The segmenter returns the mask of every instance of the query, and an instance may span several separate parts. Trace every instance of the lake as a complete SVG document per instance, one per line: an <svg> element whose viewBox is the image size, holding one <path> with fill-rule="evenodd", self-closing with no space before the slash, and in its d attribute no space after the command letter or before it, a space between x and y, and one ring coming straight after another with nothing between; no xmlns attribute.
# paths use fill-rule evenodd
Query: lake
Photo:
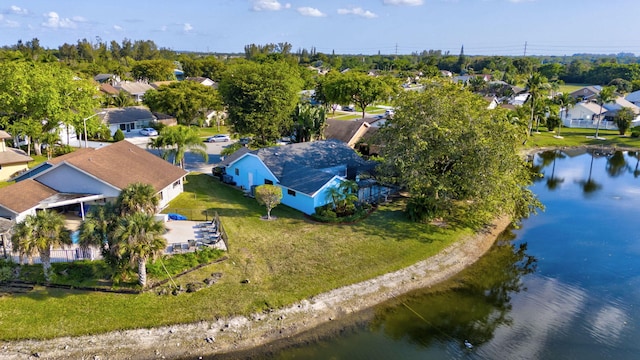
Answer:
<svg viewBox="0 0 640 360"><path fill-rule="evenodd" d="M537 178L531 187L545 206L545 211L523 220L519 228L506 231L482 259L454 279L434 287L409 294L393 302L380 305L366 314L366 321L331 331L329 336L312 341L305 337L303 345L294 346L264 357L276 359L638 359L640 354L640 232L638 228L640 213L640 153L595 151L579 149L538 153L533 159L533 165L544 177Z"/></svg>

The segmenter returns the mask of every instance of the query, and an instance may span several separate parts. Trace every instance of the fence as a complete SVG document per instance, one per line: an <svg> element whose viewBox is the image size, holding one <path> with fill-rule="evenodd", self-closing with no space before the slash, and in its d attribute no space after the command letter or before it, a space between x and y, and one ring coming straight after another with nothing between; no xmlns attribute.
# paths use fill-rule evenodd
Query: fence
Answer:
<svg viewBox="0 0 640 360"><path fill-rule="evenodd" d="M164 209L164 213L175 213L186 216L188 220L197 221L212 221L217 213L215 211L204 208L175 208L169 207Z"/></svg>
<svg viewBox="0 0 640 360"><path fill-rule="evenodd" d="M70 262L82 260L95 260L102 259L102 256L98 250L93 248L85 249L81 249L79 246L72 249L55 249L50 251L50 263L57 263ZM14 262L19 263L20 259L19 253L11 251L10 256ZM40 264L41 262L40 256L33 256L30 261L35 264ZM24 263L28 262L28 258L23 257Z"/></svg>

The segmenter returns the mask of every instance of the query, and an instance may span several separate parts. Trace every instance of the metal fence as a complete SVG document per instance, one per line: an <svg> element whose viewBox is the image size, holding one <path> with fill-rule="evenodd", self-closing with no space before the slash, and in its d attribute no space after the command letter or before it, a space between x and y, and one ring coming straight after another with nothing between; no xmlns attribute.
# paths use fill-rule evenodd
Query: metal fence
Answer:
<svg viewBox="0 0 640 360"><path fill-rule="evenodd" d="M70 262L84 260L95 260L102 259L102 256L99 250L94 248L85 249L81 249L79 246L72 249L55 249L50 251L50 263L57 263ZM40 264L41 262L40 256L36 255L31 257L31 262L27 257L23 257L23 262L26 263L30 262L34 264ZM10 251L10 258L16 263L20 263L20 257L18 252Z"/></svg>

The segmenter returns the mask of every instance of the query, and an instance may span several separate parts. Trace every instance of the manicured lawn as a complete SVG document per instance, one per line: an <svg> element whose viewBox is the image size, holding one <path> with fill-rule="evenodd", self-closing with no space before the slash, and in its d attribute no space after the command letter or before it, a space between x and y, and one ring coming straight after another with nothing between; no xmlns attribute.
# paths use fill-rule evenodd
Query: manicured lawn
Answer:
<svg viewBox="0 0 640 360"><path fill-rule="evenodd" d="M599 137L603 137L607 140L594 140L586 137L595 135L595 129L562 128L560 134L564 138L560 139L554 138L555 132L550 132L541 126L539 134L533 134L529 139L526 145L527 148L537 148L557 146L561 147L566 146L568 147L590 145L600 145L619 148L640 148L640 138L633 138L629 136L630 132L629 130L626 136L619 135L617 131L611 130L599 130Z"/></svg>
<svg viewBox="0 0 640 360"><path fill-rule="evenodd" d="M218 211L229 238L229 260L204 267L176 280L181 283L201 281L214 272L223 272L223 278L214 285L194 293L185 293L178 296L158 295L154 292L132 295L97 293L40 288L28 294L0 297L0 339L48 338L197 321L233 314L248 314L270 308L277 308L316 294L402 268L433 255L469 231L460 230L453 232L443 231L436 227L408 222L402 212L402 202L382 207L361 223L350 225L327 225L313 223L297 211L282 205L275 208L273 214L278 220L266 222L259 218L266 212L255 200L205 174L188 175L185 192L171 206L181 208L193 207ZM250 284L241 284L243 279L250 279Z"/></svg>
<svg viewBox="0 0 640 360"><path fill-rule="evenodd" d="M570 93L577 90L582 88L586 86L590 86L592 84L564 84L559 86L559 90L558 91L562 93Z"/></svg>

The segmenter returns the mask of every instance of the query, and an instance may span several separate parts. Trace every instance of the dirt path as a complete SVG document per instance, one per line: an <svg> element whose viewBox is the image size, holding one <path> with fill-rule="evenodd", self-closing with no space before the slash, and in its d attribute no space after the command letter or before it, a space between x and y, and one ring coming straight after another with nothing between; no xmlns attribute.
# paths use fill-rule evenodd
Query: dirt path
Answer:
<svg viewBox="0 0 640 360"><path fill-rule="evenodd" d="M147 329L121 331L91 336L67 337L41 341L0 342L0 359L26 359L30 358L59 359L170 359L183 358L196 359L213 355L246 350L258 346L292 337L327 322L367 309L401 294L433 285L448 279L476 261L491 247L497 237L510 223L509 218L500 218L489 228L454 244L437 255L401 270L366 281L330 291L268 314L255 314L249 317L241 316L219 320L215 322L204 322Z"/></svg>

